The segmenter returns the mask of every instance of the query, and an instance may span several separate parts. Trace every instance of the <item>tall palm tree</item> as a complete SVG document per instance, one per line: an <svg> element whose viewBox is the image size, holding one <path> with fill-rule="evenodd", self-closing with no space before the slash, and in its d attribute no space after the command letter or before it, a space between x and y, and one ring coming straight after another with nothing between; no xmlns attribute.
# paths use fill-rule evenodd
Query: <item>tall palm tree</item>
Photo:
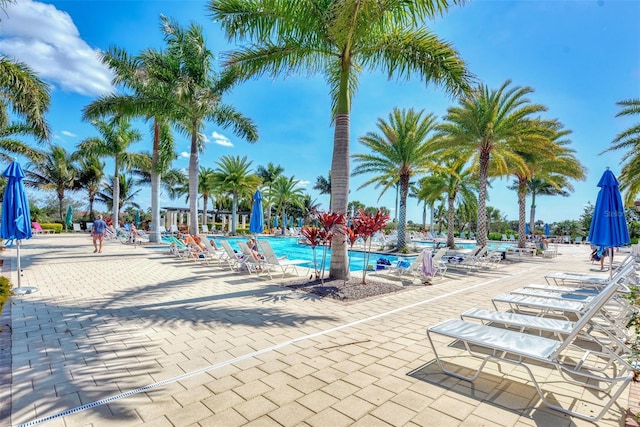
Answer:
<svg viewBox="0 0 640 427"><path fill-rule="evenodd" d="M618 178L625 196L625 203L632 206L634 201L640 192L640 122L636 123L619 133L612 142L611 147L601 153L618 150L627 150L622 157L622 167L621 172ZM640 98L618 101L617 104L621 109L616 115L616 117L633 116L637 117L640 116Z"/></svg>
<svg viewBox="0 0 640 427"><path fill-rule="evenodd" d="M105 163L95 156L87 156L79 159L75 186L86 191L88 199L89 217L92 222L95 218L93 208L96 196L100 190L100 185L104 177L104 173Z"/></svg>
<svg viewBox="0 0 640 427"><path fill-rule="evenodd" d="M269 192L268 196L273 202L282 217L282 234L284 235L286 231L286 227L287 207L292 206L303 207L304 188L298 186L299 181L293 177L288 178L281 175L274 182L272 188L268 190Z"/></svg>
<svg viewBox="0 0 640 427"><path fill-rule="evenodd" d="M164 69L164 74L173 86L172 94L174 113L183 118L178 124L178 129L190 137L189 184L190 232L196 234L198 230L198 213L197 204L199 161L199 154L203 149L203 134L205 123L210 121L224 128L231 127L234 133L252 143L258 140L257 128L251 120L241 115L235 108L222 102L222 96L229 91L237 81L237 74L233 68L224 71L219 75L212 72L213 53L208 49L200 26L192 24L186 30L166 17L162 17L162 29L167 45L167 55L159 59L164 61L159 68Z"/></svg>
<svg viewBox="0 0 640 427"><path fill-rule="evenodd" d="M358 76L363 70L381 70L391 76L409 78L415 74L426 82L441 84L450 93L457 95L467 89L471 79L462 60L453 47L428 30L425 23L436 15L446 12L451 4L461 3L457 0L430 0L377 2L373 1L303 1L277 0L257 3L252 0L210 0L208 7L214 20L221 23L228 39L235 42L248 39L251 43L227 55L227 64L237 67L242 75L247 77L268 74L275 77L320 72L328 83L332 106L332 115L335 125L332 163L331 168L332 178L331 211L346 214L349 191L350 167L350 152L349 143L351 102L357 88ZM349 277L345 234L339 231L333 238L330 277L342 279Z"/></svg>
<svg viewBox="0 0 640 427"><path fill-rule="evenodd" d="M420 188L418 194L418 198L422 200L436 200L441 195L445 195L448 203L447 216L448 216L447 223L448 227L447 234L447 245L451 248L455 248L454 233L454 220L456 212L456 200L459 204L471 206L476 204L476 194L478 190L478 184L477 179L473 170L469 168L467 162L463 159L455 157L443 160L435 170L429 175L420 180Z"/></svg>
<svg viewBox="0 0 640 427"><path fill-rule="evenodd" d="M277 166L270 162L265 167L261 165L256 168L256 173L262 180L262 184L267 186L268 189L271 189L272 183L284 172L284 168L279 165ZM271 204L270 202L267 211L267 225L270 230L271 227Z"/></svg>
<svg viewBox="0 0 640 427"><path fill-rule="evenodd" d="M107 205L107 209L118 209L116 215L115 213L114 218L119 216L121 210L127 207L137 209L141 209L141 207L135 200L135 199L141 190L136 188L139 183L135 181L133 177L122 174L120 174L118 180L117 191L113 184L115 181L114 177L110 177L104 185L101 191L97 194L96 199L101 202ZM114 227L116 227L115 220L114 221Z"/></svg>
<svg viewBox="0 0 640 427"><path fill-rule="evenodd" d="M56 145L51 145L49 151L40 156L44 160L29 163L25 172L24 184L29 187L36 188L47 191L52 190L56 192L58 200L59 220L63 221L63 202L66 191L74 191L76 188L74 184L77 172L72 156L63 147Z"/></svg>
<svg viewBox="0 0 640 427"><path fill-rule="evenodd" d="M113 84L122 86L128 93L123 94L117 93L99 98L84 108L83 117L87 120L96 120L106 116L117 115L124 117L141 117L151 122L153 138L149 182L151 186L151 225L150 242L160 242L160 208L159 204L161 177L170 167L172 161L176 158L173 135L170 123L181 119L175 114L172 104L172 83L164 78L163 61L158 60L164 53L152 50L146 50L136 57L132 57L123 49L112 47L102 55L102 60L114 73Z"/></svg>
<svg viewBox="0 0 640 427"><path fill-rule="evenodd" d="M434 149L441 149L447 152L452 152L464 159L471 159L478 169L479 175L478 220L477 241L478 245L485 245L487 240L486 205L488 179L490 175L505 176L515 169L527 171L526 161L518 153L537 151L539 155L548 155L548 137L541 133L539 127L531 125L532 116L547 110L545 106L532 103L526 96L534 90L529 87L509 87L512 81L507 80L495 91L482 84L478 89L459 99L459 106L449 107L444 123L440 125L441 140L434 145Z"/></svg>
<svg viewBox="0 0 640 427"><path fill-rule="evenodd" d="M380 118L377 123L379 133L370 132L359 138L360 142L372 152L368 154L356 154L352 156L357 165L353 171L353 175L371 173L375 175L359 187L361 188L374 183L383 185L381 194L398 183L399 189L399 211L397 249L400 250L406 247L406 238L405 234L406 224L407 200L411 177L425 173L433 164L429 151L430 135L435 129L436 119L434 114L428 114L423 117L423 111L416 112L412 109L406 110L394 109L386 121Z"/></svg>
<svg viewBox="0 0 640 427"><path fill-rule="evenodd" d="M231 233L235 235L237 227L237 218L238 202L240 197L250 197L255 191L261 183L260 177L250 171L252 162L247 160L246 156L242 157L236 156L222 156L216 163L217 166L213 178L216 185L221 191L232 196L232 214Z"/></svg>
<svg viewBox="0 0 640 427"><path fill-rule="evenodd" d="M78 146L79 155L95 156L100 158L107 157L114 159L114 174L112 178L113 198L114 202L112 207L113 215L113 226L118 230L119 224L118 215L120 211L119 200L120 171L127 171L134 165L144 163L146 154L140 153L131 153L128 151L131 144L142 140L142 135L135 129L133 129L128 121L121 118L115 117L109 121L99 120L92 122L102 137L92 137L84 139Z"/></svg>

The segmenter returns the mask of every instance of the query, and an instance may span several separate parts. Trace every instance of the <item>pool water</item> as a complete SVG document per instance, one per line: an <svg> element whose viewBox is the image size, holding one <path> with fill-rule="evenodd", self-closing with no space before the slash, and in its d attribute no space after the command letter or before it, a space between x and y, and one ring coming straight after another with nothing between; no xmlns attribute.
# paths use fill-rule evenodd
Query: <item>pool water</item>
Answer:
<svg viewBox="0 0 640 427"><path fill-rule="evenodd" d="M304 266L313 267L313 251L310 246L298 243L298 238L283 237L272 238L274 237L259 237L258 240L266 240L269 242L277 256L285 256L289 259L305 260L309 263ZM355 251L351 254L350 271L362 271L364 264L364 257L366 253ZM375 253L371 253L369 259L369 264L375 266L377 260L382 257L388 259L392 264L400 258L392 255L383 255ZM241 252L237 242L243 241L247 242L247 237L231 238L225 238L236 251ZM323 254L323 247L318 246L316 249L316 257L318 268L321 266ZM328 248L325 270L329 270L331 250ZM399 257L406 260L412 261L416 257ZM222 238L216 238L217 241Z"/></svg>

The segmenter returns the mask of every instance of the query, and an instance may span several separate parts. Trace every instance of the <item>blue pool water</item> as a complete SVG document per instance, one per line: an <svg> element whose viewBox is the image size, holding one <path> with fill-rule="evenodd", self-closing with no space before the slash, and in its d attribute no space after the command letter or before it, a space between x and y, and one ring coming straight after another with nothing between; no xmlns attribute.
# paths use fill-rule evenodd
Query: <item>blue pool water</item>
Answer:
<svg viewBox="0 0 640 427"><path fill-rule="evenodd" d="M298 243L298 238L280 237L276 238L268 237L259 237L260 240L268 240L277 256L282 256L286 255L288 259L298 259L307 260L309 268L313 266L313 251L310 246ZM362 271L364 264L363 257L366 255L362 252L354 251L351 256L350 267L350 271ZM378 258L384 257L392 263L397 261L398 257L396 256L371 253L368 264L375 265ZM241 237L239 238L224 238L230 242L231 247L240 252L237 242L242 241L246 242L248 237ZM322 261L323 251L323 247L317 247L316 252L318 267L319 268ZM327 250L326 270L328 271L330 263L331 250ZM411 261L416 257L400 257ZM215 239L220 241L220 238Z"/></svg>

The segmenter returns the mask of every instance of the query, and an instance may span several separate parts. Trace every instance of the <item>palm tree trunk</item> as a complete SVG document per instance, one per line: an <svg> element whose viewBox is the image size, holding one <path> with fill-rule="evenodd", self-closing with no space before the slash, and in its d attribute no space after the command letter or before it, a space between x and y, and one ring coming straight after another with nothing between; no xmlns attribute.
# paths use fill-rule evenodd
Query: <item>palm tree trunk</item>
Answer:
<svg viewBox="0 0 640 427"><path fill-rule="evenodd" d="M453 195L449 195L448 200L448 218L447 245L450 249L455 247L454 232L455 203L455 194Z"/></svg>
<svg viewBox="0 0 640 427"><path fill-rule="evenodd" d="M112 193L113 198L112 215L113 226L115 230L119 230L119 208L120 210L119 201L120 194L119 177L119 165L117 159L115 159L114 173L113 194Z"/></svg>
<svg viewBox="0 0 640 427"><path fill-rule="evenodd" d="M89 217L90 221L94 221L94 215L93 208L95 195L90 195L89 198Z"/></svg>
<svg viewBox="0 0 640 427"><path fill-rule="evenodd" d="M476 240L478 245L486 245L487 240L486 207L487 185L489 160L490 158L490 154L486 152L481 152L479 162L479 181L480 185L478 197L478 213L477 215L478 219Z"/></svg>
<svg viewBox="0 0 640 427"><path fill-rule="evenodd" d="M535 191L532 191L532 198L530 212L530 228L532 235L534 231L535 217L536 208L535 199L536 194Z"/></svg>
<svg viewBox="0 0 640 427"><path fill-rule="evenodd" d="M409 175L404 176L400 176L399 189L400 196L399 205L398 231L397 242L397 246L398 250L405 248L407 244L406 241L406 214L407 206L406 206L408 194L409 186ZM398 196L398 193L395 194Z"/></svg>
<svg viewBox="0 0 640 427"><path fill-rule="evenodd" d="M231 234L234 235L236 234L236 229L237 225L236 223L238 199L238 195L234 192L233 194L232 201L232 209L231 230Z"/></svg>
<svg viewBox="0 0 640 427"><path fill-rule="evenodd" d="M199 157L197 142L198 127L194 120L192 125L190 153L189 170L189 204L190 212L189 216L190 220L189 232L194 235L197 234L198 226L198 211L197 198L199 182L198 181Z"/></svg>
<svg viewBox="0 0 640 427"><path fill-rule="evenodd" d="M526 180L521 179L518 186L518 212L519 216L518 227L518 248L525 248L525 240L526 208Z"/></svg>
<svg viewBox="0 0 640 427"><path fill-rule="evenodd" d="M59 208L59 216L61 221L64 221L63 216L63 205L64 193L58 192Z"/></svg>
<svg viewBox="0 0 640 427"><path fill-rule="evenodd" d="M161 180L161 176L158 170L160 151L159 146L160 130L160 126L156 118L154 121L154 131L152 149L152 163L150 175L151 179L151 219L152 227L149 238L149 242L161 242L160 223L160 214L159 199Z"/></svg>
<svg viewBox="0 0 640 427"><path fill-rule="evenodd" d="M203 224L207 224L207 210L208 196L205 192L205 194L203 194L203 211L202 222Z"/></svg>
<svg viewBox="0 0 640 427"><path fill-rule="evenodd" d="M350 168L349 158L350 160L349 150L350 117L348 113L337 115L335 128L331 175L332 180L331 191L331 211L346 214L348 203ZM331 248L332 252L330 268L330 278L345 280L349 278L349 271L347 263L347 247L345 235L343 230L337 230L331 241Z"/></svg>

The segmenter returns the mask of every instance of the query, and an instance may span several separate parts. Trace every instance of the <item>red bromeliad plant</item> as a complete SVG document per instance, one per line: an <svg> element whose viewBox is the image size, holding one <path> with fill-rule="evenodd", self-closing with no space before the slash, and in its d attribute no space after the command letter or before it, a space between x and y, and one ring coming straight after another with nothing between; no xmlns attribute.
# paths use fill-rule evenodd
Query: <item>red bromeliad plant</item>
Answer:
<svg viewBox="0 0 640 427"><path fill-rule="evenodd" d="M319 275L319 270L318 272L317 266L316 247L324 241L323 235L326 234L323 229L321 230L314 226L305 226L300 231L301 235L305 237L308 240L313 252L314 271L317 279Z"/></svg>
<svg viewBox="0 0 640 427"><path fill-rule="evenodd" d="M371 215L363 210L360 210L357 216L353 220L353 234L356 236L353 241L359 237L363 238L365 242L363 276L362 283L366 285L366 273L370 257L372 241L372 236L385 227L390 217L388 214L383 213L383 211L379 210L374 214Z"/></svg>
<svg viewBox="0 0 640 427"><path fill-rule="evenodd" d="M342 214L333 212L329 213L319 213L317 219L322 228L312 227L303 227L301 233L310 243L312 247L314 259L314 266L316 278L320 278L323 283L324 274L326 263L327 250L334 235L341 232L344 233L344 226L346 222L346 217ZM316 254L316 247L321 244L323 247L322 267L321 272L317 269Z"/></svg>

